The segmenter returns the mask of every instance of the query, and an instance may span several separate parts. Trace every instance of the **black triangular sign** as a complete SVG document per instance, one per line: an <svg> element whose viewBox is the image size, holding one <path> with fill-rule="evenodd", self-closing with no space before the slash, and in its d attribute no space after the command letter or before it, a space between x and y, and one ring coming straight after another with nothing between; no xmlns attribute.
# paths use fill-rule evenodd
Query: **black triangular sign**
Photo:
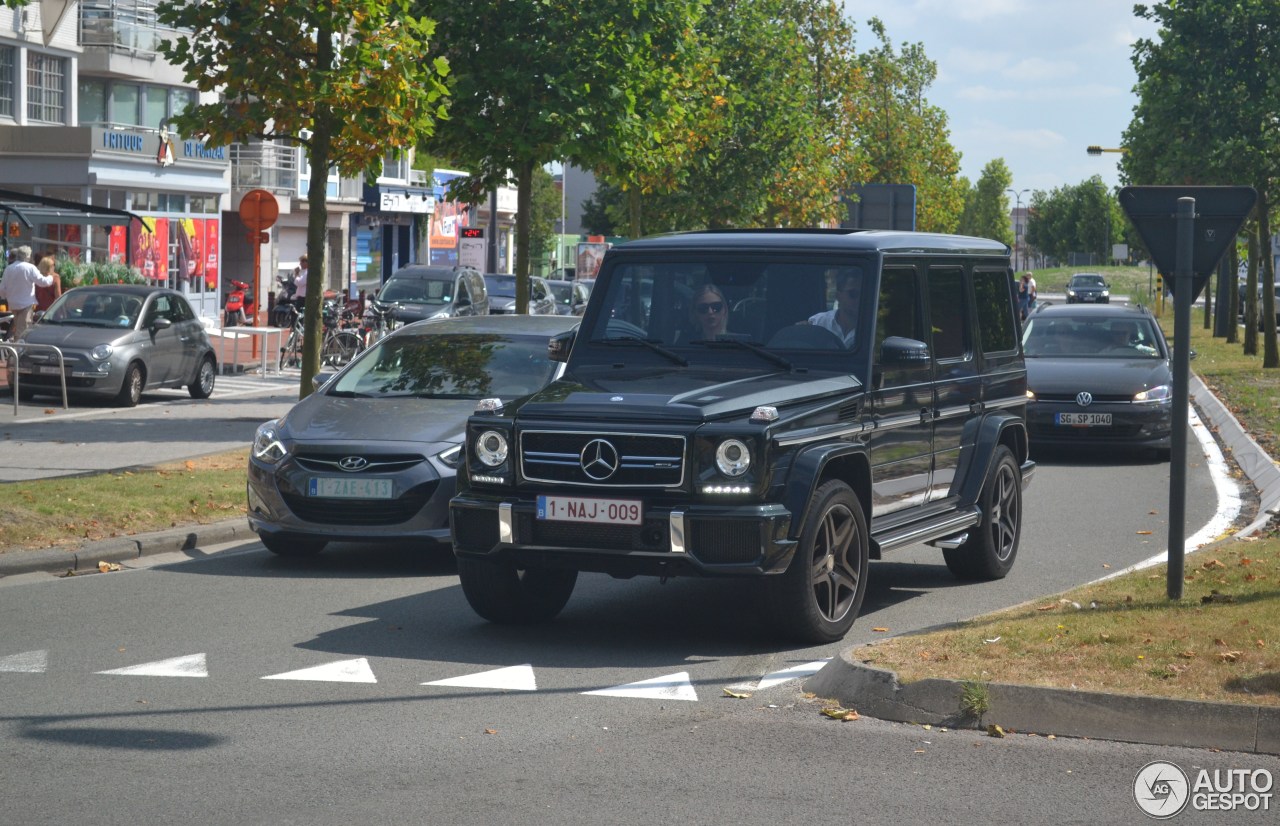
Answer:
<svg viewBox="0 0 1280 826"><path fill-rule="evenodd" d="M1128 186L1121 189L1119 195L1120 205L1131 220L1152 256L1158 270L1166 276L1165 282L1170 290L1174 290L1176 261L1177 203L1181 197L1195 198L1195 215L1192 262L1192 300L1200 294L1219 261L1235 239L1257 200L1256 190L1247 186Z"/></svg>

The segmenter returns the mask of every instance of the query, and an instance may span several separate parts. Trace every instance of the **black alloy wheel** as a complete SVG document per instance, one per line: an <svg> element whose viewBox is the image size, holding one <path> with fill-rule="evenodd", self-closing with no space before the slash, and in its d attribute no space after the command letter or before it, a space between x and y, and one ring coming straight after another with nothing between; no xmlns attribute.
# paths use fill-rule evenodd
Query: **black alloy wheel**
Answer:
<svg viewBox="0 0 1280 826"><path fill-rule="evenodd" d="M1020 469L1010 449L1002 444L995 451L979 503L982 509L982 520L965 543L956 548L943 548L944 558L950 571L961 580L988 580L1004 578L1014 565L1019 545L1022 513L1022 483Z"/></svg>

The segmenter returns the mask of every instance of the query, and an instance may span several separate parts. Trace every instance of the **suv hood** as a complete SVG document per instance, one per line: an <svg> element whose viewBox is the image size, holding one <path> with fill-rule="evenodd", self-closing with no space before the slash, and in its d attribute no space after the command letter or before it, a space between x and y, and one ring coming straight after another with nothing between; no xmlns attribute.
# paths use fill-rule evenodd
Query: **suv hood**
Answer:
<svg viewBox="0 0 1280 826"><path fill-rule="evenodd" d="M677 373L667 372L622 375L582 381L567 375L526 400L519 408L519 415L575 420L699 422L748 413L761 405L772 405L781 409L803 403L809 399L857 392L863 386L856 377L847 374L813 373L807 381L789 372L755 373L725 380L723 371L712 373L700 370Z"/></svg>
<svg viewBox="0 0 1280 826"><path fill-rule="evenodd" d="M1085 389L1096 394L1131 394L1153 387L1171 383L1171 371L1166 361L1158 359L1059 358L1027 357L1026 362L1029 389L1038 394L1075 393Z"/></svg>

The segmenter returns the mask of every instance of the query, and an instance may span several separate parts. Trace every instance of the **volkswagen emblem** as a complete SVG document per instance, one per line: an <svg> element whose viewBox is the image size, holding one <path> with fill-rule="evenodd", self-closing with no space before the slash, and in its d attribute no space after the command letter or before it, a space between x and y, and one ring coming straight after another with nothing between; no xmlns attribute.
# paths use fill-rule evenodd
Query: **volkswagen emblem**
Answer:
<svg viewBox="0 0 1280 826"><path fill-rule="evenodd" d="M612 396L609 401L618 402L624 401L624 397L622 396Z"/></svg>
<svg viewBox="0 0 1280 826"><path fill-rule="evenodd" d="M348 472L357 472L366 468L369 464L368 460L363 457L357 456L347 456L338 461L338 467L342 470Z"/></svg>
<svg viewBox="0 0 1280 826"><path fill-rule="evenodd" d="M1091 393L1087 391L1080 391L1075 398L1077 404L1082 407L1087 407L1092 403L1093 397Z"/></svg>
<svg viewBox="0 0 1280 826"><path fill-rule="evenodd" d="M580 455L580 463L584 473L590 478L596 481L601 481L609 478L615 473L619 465L619 456L615 447L609 442L603 439L594 439L585 446Z"/></svg>

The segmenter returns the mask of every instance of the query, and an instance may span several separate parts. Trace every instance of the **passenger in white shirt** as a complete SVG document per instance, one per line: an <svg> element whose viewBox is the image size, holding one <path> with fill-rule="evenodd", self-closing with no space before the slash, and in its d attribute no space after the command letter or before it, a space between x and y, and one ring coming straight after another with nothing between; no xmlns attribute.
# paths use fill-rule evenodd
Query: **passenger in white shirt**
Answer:
<svg viewBox="0 0 1280 826"><path fill-rule="evenodd" d="M860 276L856 272L843 271L837 275L836 308L815 314L808 319L808 323L828 330L841 338L846 347L853 346L856 336L856 321L861 283Z"/></svg>

